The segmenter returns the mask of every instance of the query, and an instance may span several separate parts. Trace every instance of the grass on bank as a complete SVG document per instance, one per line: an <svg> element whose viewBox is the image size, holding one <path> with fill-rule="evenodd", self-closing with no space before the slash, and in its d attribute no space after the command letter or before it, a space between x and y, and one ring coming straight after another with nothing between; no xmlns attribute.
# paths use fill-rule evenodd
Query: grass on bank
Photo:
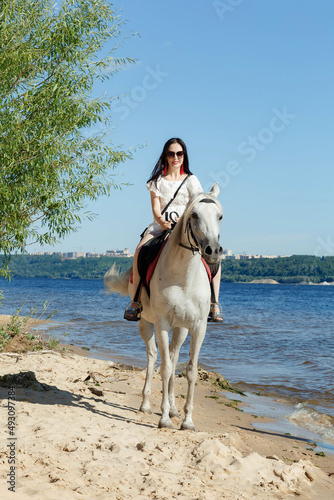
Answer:
<svg viewBox="0 0 334 500"><path fill-rule="evenodd" d="M55 339L52 333L47 338L39 333L32 330L35 327L42 321L42 318L46 312L50 303L46 301L43 305L42 313L37 318L37 308L31 309L29 316L20 316L21 308L18 309L15 314L9 317L9 320L0 326L0 353L21 353L32 352L44 350L64 350L59 348L60 339ZM49 320L58 311L53 311L43 320L45 321Z"/></svg>

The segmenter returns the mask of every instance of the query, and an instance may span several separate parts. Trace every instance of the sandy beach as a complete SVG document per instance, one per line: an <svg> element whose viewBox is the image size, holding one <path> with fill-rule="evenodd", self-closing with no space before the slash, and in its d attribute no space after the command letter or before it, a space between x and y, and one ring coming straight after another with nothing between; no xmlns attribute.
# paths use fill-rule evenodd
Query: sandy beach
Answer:
<svg viewBox="0 0 334 500"><path fill-rule="evenodd" d="M253 430L252 422L266 420L236 410L231 402L213 383L207 372L201 372L195 391L194 421L197 432L179 430L179 420L173 419L174 429L157 429L160 411L161 385L159 372L154 373L152 392L153 413L149 415L138 412L145 372L136 368L83 356L84 352L71 348L67 353L50 352L22 354L0 354L0 376L22 373L14 390L16 426L13 438L8 435L8 395L10 391L3 379L0 387L1 405L0 418L2 433L0 457L0 497L24 499L104 499L127 500L139 498L156 499L269 499L297 498L330 500L334 495L334 455L318 456L310 449L310 443L300 438ZM185 377L178 377L176 383L177 407L182 412L187 383ZM15 487L15 495L9 490L8 475L11 471ZM15 458L15 467L10 471L9 459ZM8 386L12 380L6 376Z"/></svg>

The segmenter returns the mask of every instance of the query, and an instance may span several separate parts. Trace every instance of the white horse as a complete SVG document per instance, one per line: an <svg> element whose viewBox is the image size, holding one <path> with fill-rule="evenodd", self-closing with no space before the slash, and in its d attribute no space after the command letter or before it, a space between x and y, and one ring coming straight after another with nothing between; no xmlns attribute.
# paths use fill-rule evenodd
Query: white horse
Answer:
<svg viewBox="0 0 334 500"><path fill-rule="evenodd" d="M171 417L180 417L175 405L174 386L175 369L179 355L179 351L190 330L191 337L189 361L186 371L188 386L186 402L184 407L185 417L180 429L195 430L192 418L194 388L198 372L197 368L199 352L205 335L210 305L211 293L208 275L200 256L209 264L216 264L220 262L223 250L219 242L219 223L223 217L222 208L218 200L219 188L216 183L209 193L200 193L190 200L183 215L178 221L161 253L150 283L150 299L143 287L141 294L143 309L139 323L140 334L147 346L147 367L146 378L142 394L143 398L140 411L151 413L150 399L152 375L157 357L157 349L154 336L154 325L161 358L162 400L161 408L162 414L158 427L172 427ZM133 297L135 291L129 280L131 269L116 279L112 269L106 273L105 284L110 291ZM169 345L169 333L172 329L172 337Z"/></svg>

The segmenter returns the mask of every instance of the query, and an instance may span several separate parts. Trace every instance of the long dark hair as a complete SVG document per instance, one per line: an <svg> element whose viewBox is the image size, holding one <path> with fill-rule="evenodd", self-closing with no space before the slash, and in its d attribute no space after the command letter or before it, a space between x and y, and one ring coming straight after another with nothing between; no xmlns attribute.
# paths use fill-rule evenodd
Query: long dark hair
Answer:
<svg viewBox="0 0 334 500"><path fill-rule="evenodd" d="M184 153L184 157L183 162L184 173L188 174L192 174L189 168L189 162L187 150L186 146L183 140L179 138L170 138L165 144L162 152L147 182L152 181L156 182L158 178L162 176L165 166L167 160L166 156L169 149L170 145L175 143L179 144L182 148Z"/></svg>

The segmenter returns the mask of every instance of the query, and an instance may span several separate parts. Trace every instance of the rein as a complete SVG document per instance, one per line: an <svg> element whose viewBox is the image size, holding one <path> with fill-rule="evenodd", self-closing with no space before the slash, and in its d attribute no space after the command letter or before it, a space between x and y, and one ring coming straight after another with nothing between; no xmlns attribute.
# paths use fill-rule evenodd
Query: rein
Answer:
<svg viewBox="0 0 334 500"><path fill-rule="evenodd" d="M201 248L193 232L190 221L190 217L187 221L185 231L187 235L188 238L189 246L183 244L180 241L179 246L192 251L193 255L197 252L200 252L200 248ZM193 240L194 241L196 246L193 245L190 239L190 235Z"/></svg>

